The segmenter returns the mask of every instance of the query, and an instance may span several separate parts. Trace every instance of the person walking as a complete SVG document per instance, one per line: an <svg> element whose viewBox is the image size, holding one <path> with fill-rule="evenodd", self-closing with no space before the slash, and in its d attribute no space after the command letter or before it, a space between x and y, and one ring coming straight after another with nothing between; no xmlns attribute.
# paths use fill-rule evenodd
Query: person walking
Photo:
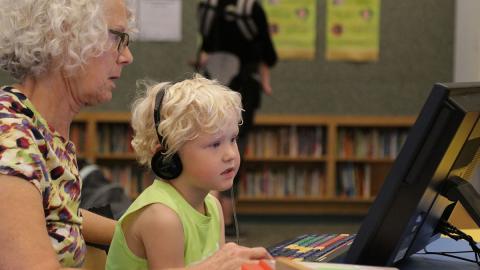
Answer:
<svg viewBox="0 0 480 270"><path fill-rule="evenodd" d="M252 128L254 123L255 112L261 105L262 92L268 95L272 95L270 72L271 68L277 63L277 55L270 35L267 18L264 10L259 2L255 0L201 0L198 6L199 31L202 37L202 41L197 60L197 66L207 78L212 78L240 93L242 97L243 113L243 123L240 128L238 145L242 160L244 158L248 135ZM233 216L233 200L232 195L237 193L230 190L219 193L219 198L223 210L225 225L225 235L230 236L236 235ZM233 189L237 190L240 174L235 179Z"/></svg>

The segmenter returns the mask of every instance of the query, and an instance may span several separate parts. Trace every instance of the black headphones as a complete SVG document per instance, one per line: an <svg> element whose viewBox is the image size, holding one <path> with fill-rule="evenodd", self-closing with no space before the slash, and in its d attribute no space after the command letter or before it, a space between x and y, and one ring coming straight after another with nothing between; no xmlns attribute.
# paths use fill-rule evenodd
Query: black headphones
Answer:
<svg viewBox="0 0 480 270"><path fill-rule="evenodd" d="M177 178L181 174L183 166L182 165L181 160L178 154L174 153L171 157L167 158L164 153L166 148L160 150L156 152L151 161L151 167L154 173L159 177L166 180L171 180ZM163 99L165 94L166 88L162 88L157 94L155 99L154 116L155 131L157 135L158 139L163 148L163 137L159 134L158 129L161 119L161 108Z"/></svg>

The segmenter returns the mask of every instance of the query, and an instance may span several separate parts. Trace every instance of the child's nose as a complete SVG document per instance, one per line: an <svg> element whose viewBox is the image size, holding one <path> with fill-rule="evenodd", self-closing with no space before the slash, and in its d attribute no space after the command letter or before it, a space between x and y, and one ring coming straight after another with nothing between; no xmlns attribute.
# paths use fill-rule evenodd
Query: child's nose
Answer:
<svg viewBox="0 0 480 270"><path fill-rule="evenodd" d="M234 145L229 145L226 149L224 156L224 160L229 161L235 158L236 154L238 153L238 149L236 144Z"/></svg>

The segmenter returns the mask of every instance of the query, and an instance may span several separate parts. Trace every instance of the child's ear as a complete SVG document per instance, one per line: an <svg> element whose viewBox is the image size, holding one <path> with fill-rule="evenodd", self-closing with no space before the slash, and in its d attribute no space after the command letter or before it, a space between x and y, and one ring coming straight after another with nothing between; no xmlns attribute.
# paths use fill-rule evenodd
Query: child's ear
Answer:
<svg viewBox="0 0 480 270"><path fill-rule="evenodd" d="M162 148L163 147L159 144L156 144L152 152L152 154L154 154L161 150Z"/></svg>

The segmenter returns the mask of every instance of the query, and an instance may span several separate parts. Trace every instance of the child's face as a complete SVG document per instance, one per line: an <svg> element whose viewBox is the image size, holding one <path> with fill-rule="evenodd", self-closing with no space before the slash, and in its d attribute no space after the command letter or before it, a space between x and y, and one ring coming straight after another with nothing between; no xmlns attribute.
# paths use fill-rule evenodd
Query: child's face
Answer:
<svg viewBox="0 0 480 270"><path fill-rule="evenodd" d="M240 157L236 140L238 135L239 129L238 125L236 121L232 121L224 127L218 133L212 134L201 132L197 138L184 144L178 152L182 161L183 169L182 175L191 184L193 188L204 190L208 192L212 190L221 191L227 190L232 186L234 178L238 171L240 163Z"/></svg>

